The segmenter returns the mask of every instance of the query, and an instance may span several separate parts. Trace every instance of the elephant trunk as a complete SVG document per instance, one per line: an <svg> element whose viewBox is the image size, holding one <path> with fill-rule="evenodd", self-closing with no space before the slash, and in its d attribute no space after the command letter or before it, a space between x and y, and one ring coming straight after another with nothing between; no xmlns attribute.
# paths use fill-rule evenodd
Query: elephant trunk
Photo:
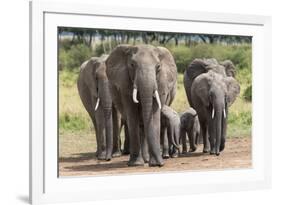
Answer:
<svg viewBox="0 0 281 205"><path fill-rule="evenodd" d="M99 83L99 89L98 96L99 94L100 103L102 107L104 116L105 129L106 145L106 160L108 161L110 160L112 156L113 144L113 129L112 110L112 102L111 95L109 89L108 81L104 81Z"/></svg>
<svg viewBox="0 0 281 205"><path fill-rule="evenodd" d="M157 89L156 78L155 74L142 73L135 76L134 84L134 88L133 99L136 103L137 92L139 92L142 114L144 129L144 135L147 140L150 156L150 165L156 166L163 166L163 160L160 154L160 112L161 104L159 96ZM156 109L154 102L154 99L158 105ZM154 98L155 95L155 99Z"/></svg>
<svg viewBox="0 0 281 205"><path fill-rule="evenodd" d="M218 156L222 148L224 148L225 137L226 123L226 115L225 106L223 105L214 105L212 111L212 125L213 131L212 129L211 143L213 148L212 148L211 152L216 153Z"/></svg>
<svg viewBox="0 0 281 205"><path fill-rule="evenodd" d="M227 122L228 110L227 106L225 106L224 113L224 118L222 120L222 133L221 138L220 151L223 151L225 146L226 135L227 129Z"/></svg>

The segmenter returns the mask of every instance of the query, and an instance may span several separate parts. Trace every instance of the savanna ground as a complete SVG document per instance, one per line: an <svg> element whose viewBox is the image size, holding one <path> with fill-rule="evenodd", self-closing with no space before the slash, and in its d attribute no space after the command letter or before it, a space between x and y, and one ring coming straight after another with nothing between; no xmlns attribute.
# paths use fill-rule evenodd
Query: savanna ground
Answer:
<svg viewBox="0 0 281 205"><path fill-rule="evenodd" d="M183 112L189 107L183 85L183 76L182 72L186 66L195 58L207 58L214 57L220 61L228 59L233 61L237 69L237 73L236 77L240 84L241 90L239 96L229 110L227 138L226 147L219 157L202 153L202 145L200 145L195 153L189 153L178 158L169 159L165 160L165 164L162 168L156 167L153 168L146 165L142 167L127 167L128 156L113 158L110 162L99 161L95 158L96 144L95 133L91 121L80 100L76 85L79 65L90 56L98 56L103 53L100 44L96 44L90 48L83 43L74 43L73 42L60 40L59 63L59 157L59 176L80 176L153 172L179 171L192 170L205 170L224 169L247 168L251 168L251 152L252 148L251 135L252 114L251 91L251 44L247 43L223 44L219 42L215 43L204 43L195 41L188 46L180 44L176 46L171 43L166 45L173 55L176 61L178 69L178 87L176 96L171 106L179 113ZM120 136L123 143L123 131Z"/></svg>

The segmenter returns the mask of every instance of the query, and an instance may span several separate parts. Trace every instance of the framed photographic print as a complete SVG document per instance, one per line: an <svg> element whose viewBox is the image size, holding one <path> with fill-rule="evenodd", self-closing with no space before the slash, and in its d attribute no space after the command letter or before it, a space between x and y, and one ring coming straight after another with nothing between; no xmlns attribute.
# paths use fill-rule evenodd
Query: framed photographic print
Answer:
<svg viewBox="0 0 281 205"><path fill-rule="evenodd" d="M245 190L271 187L271 108L271 52L271 18L262 16L150 9L107 7L89 4L37 1L30 3L30 189L30 200L32 204L153 196Z"/></svg>

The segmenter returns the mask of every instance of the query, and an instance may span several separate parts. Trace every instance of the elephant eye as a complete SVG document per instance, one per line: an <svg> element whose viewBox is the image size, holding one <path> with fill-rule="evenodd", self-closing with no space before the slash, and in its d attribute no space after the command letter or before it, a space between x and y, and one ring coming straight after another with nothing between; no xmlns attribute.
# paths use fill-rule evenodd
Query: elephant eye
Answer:
<svg viewBox="0 0 281 205"><path fill-rule="evenodd" d="M136 63L133 61L130 62L130 67L135 68L136 68Z"/></svg>

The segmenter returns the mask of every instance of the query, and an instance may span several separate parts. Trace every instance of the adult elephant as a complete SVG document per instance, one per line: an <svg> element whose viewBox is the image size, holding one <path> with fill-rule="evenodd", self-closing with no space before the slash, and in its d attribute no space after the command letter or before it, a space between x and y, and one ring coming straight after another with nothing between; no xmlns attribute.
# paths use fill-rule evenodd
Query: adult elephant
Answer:
<svg viewBox="0 0 281 205"><path fill-rule="evenodd" d="M177 79L177 67L171 54L166 48L160 47L156 47L149 45L139 45L135 46L127 45L118 45L111 53L106 61L108 79L109 79L113 102L121 113L123 118L126 119L130 140L130 158L128 164L130 166L136 166L143 165L146 160L146 156L145 149L141 149L141 145L144 145L146 140L148 144L149 162L149 166L163 166L164 164L160 149L160 113L161 107L165 104L169 105L173 100L176 93ZM143 139L139 136L143 134Z"/></svg>
<svg viewBox="0 0 281 205"><path fill-rule="evenodd" d="M187 98L190 106L194 108L194 104L191 97L191 89L193 82L196 78L198 76L211 70L225 77L227 76L230 77L235 77L236 70L234 64L229 60L227 60L220 62L213 58L209 58L211 59L194 59L189 65L186 69L184 73L184 86ZM204 149L203 147L203 152L205 153L209 152L208 140L208 136L203 137L201 131L200 138L200 142L203 138Z"/></svg>
<svg viewBox="0 0 281 205"><path fill-rule="evenodd" d="M105 70L106 70L105 61L108 56L104 55L99 58L93 57L86 61L81 65L78 79L77 84L78 89L81 100L91 119L94 125L96 133L97 150L96 154L98 159L103 160L110 160L113 155L113 157L120 156L120 143L119 132L121 124L120 113L119 115L117 111L113 105L111 96L108 85L108 79Z"/></svg>
<svg viewBox="0 0 281 205"><path fill-rule="evenodd" d="M202 132L203 136L203 139L207 140L208 133L210 137L209 139L211 148L210 154L214 154L219 155L222 150L224 149L225 143L227 125L228 107L234 102L240 91L240 87L238 82L232 77L226 77L211 70L206 73L199 75L194 81L191 88L191 99L194 107L198 114L199 119ZM211 65L214 66L221 66L219 65Z"/></svg>
<svg viewBox="0 0 281 205"><path fill-rule="evenodd" d="M211 59L194 59L186 69L184 73L184 85L187 97L188 100L191 107L193 107L193 103L191 97L191 87L193 82L196 77L203 73L205 73L211 70L224 76L235 77L236 70L234 64L229 60L227 60L220 62L213 58L209 58ZM214 65L221 65L219 66L212 66Z"/></svg>

